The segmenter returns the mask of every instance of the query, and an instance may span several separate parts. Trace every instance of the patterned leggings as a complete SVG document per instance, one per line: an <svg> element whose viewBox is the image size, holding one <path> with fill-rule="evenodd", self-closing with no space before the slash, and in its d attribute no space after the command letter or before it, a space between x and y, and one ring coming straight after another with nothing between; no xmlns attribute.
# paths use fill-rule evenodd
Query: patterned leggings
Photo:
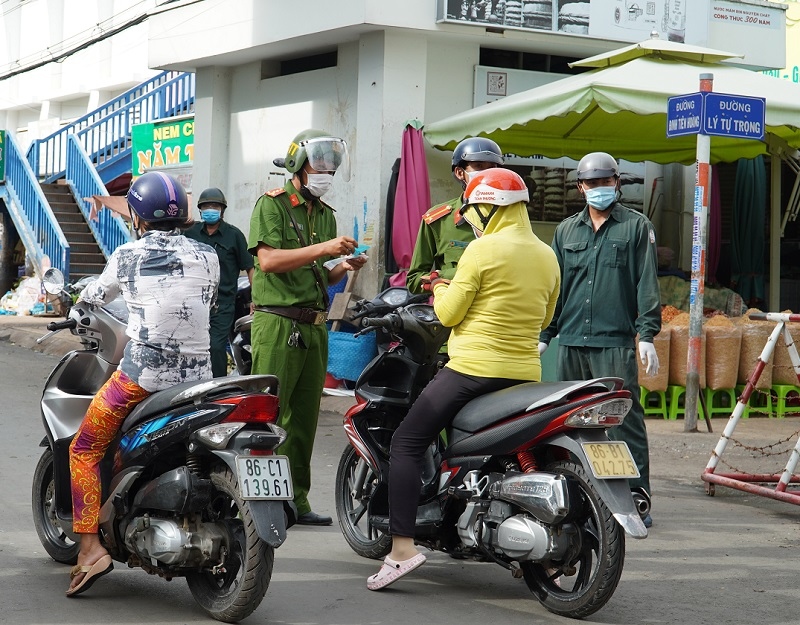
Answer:
<svg viewBox="0 0 800 625"><path fill-rule="evenodd" d="M116 435L124 420L136 405L152 394L136 384L122 372L117 370L94 397L78 431L70 446L70 467L73 508L73 531L77 533L97 534L102 493L100 469L99 465L105 454L109 445Z"/></svg>

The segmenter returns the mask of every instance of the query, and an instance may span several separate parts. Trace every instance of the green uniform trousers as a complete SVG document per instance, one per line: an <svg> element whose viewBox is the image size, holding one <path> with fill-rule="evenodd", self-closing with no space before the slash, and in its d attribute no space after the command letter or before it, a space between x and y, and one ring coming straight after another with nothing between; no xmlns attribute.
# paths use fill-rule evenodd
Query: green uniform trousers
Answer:
<svg viewBox="0 0 800 625"><path fill-rule="evenodd" d="M631 488L642 487L650 494L649 465L649 449L643 409L640 403L640 388L638 382L638 367L634 348L614 348L574 347L559 345L557 364L557 376L559 380L585 380L601 377L618 377L623 379L623 388L631 392L633 404L622 424L609 429L609 438L626 442L639 469L640 478L629 480Z"/></svg>
<svg viewBox="0 0 800 625"><path fill-rule="evenodd" d="M311 460L320 407L320 402L326 374L328 354L328 333L326 325L295 324L305 346L292 347L287 344L295 323L290 319L265 312L255 312L251 330L252 374L273 374L278 377L280 412L278 425L287 431L287 439L276 452L288 456L291 468L295 502L299 516L311 510L307 495L311 486Z"/></svg>
<svg viewBox="0 0 800 625"><path fill-rule="evenodd" d="M220 307L210 315L210 353L213 378L224 377L228 375L228 355L227 350L230 332L234 322L235 311L233 306L228 307Z"/></svg>

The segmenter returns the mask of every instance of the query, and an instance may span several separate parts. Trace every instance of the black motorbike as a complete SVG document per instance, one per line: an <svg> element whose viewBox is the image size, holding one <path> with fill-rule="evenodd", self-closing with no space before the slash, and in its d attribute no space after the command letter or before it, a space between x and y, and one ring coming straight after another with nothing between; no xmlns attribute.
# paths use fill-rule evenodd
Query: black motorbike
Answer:
<svg viewBox="0 0 800 625"><path fill-rule="evenodd" d="M287 528L296 519L288 458L275 453L287 435L278 425L278 379L272 375L223 378L180 384L147 397L130 413L102 463L103 491L99 529L102 542L114 560L165 578L185 577L194 598L212 618L235 623L255 611L265 595L273 572L274 550L284 542ZM45 436L40 444L44 449L33 476L32 504L35 527L46 552L58 562L74 564L77 558L79 536L73 533L69 447L94 395L116 370L128 339L125 333L128 310L121 298L101 308L80 303L70 306L71 298L63 293L63 276L52 270L43 279L49 292L62 292L62 300L69 308L66 319L47 324L51 334L66 329L80 338L84 348L65 354L47 379L41 403Z"/></svg>
<svg viewBox="0 0 800 625"><path fill-rule="evenodd" d="M552 613L580 619L598 611L611 597L623 573L625 534L639 539L648 535L634 503L627 480L639 473L625 442L610 442L605 429L622 423L632 401L618 377L584 381L522 384L474 399L457 414L449 428L428 448L423 464L423 486L416 519L416 543L464 559L496 563L524 581L537 600ZM362 318L363 331L380 331L388 347L374 358L355 383L356 404L344 416L344 428L349 442L340 459L335 482L336 510L341 531L354 552L378 560L390 552L388 493L389 455L392 436L419 394L445 362L440 350L449 335L427 303L408 303L398 308L384 301L390 311L382 316Z"/></svg>
<svg viewBox="0 0 800 625"><path fill-rule="evenodd" d="M250 307L252 300L251 287L247 276L238 278L237 291L235 299L235 322L229 336L229 344L237 375L249 375L251 371L252 360L251 343L251 328L253 316L250 312Z"/></svg>

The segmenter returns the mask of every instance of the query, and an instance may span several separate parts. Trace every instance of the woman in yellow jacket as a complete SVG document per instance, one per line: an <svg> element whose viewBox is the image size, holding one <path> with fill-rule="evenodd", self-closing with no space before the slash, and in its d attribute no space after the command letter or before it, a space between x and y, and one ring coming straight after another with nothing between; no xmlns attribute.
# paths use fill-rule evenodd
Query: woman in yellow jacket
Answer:
<svg viewBox="0 0 800 625"><path fill-rule="evenodd" d="M450 360L423 391L395 433L391 442L389 488L390 532L393 539L391 552L378 572L367 580L369 590L380 590L425 562L425 556L418 552L414 543L416 514L421 485L421 461L426 449L441 430L447 427L459 410L475 397L522 383L541 380L541 367L537 345L541 329L550 323L559 294L560 270L554 252L533 233L527 213L528 190L520 176L508 169L494 168L475 174L468 184L461 213L472 226L478 238L466 247L452 282L432 274L427 287L434 295L434 309L440 321L452 329L448 344Z"/></svg>

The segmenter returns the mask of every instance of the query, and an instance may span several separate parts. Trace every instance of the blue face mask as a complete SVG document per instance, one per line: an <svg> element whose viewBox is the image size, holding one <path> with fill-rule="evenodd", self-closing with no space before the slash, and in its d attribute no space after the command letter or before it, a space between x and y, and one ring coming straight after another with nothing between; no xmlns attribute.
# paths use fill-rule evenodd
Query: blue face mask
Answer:
<svg viewBox="0 0 800 625"><path fill-rule="evenodd" d="M202 221L207 224L211 225L215 224L220 221L221 215L221 211L214 209L201 209L200 213Z"/></svg>
<svg viewBox="0 0 800 625"><path fill-rule="evenodd" d="M601 211L606 209L616 200L616 186L608 186L604 187L598 187L584 190L587 203L593 207Z"/></svg>

